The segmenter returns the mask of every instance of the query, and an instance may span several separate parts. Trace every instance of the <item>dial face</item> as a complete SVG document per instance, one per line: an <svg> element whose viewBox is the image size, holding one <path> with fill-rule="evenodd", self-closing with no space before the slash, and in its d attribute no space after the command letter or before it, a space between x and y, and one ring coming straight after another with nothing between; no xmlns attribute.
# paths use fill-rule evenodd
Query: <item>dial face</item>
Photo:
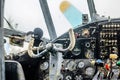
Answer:
<svg viewBox="0 0 120 80"><path fill-rule="evenodd" d="M83 80L83 79L82 75L76 75L75 78L75 80Z"/></svg>
<svg viewBox="0 0 120 80"><path fill-rule="evenodd" d="M90 43L88 42L86 42L85 45L88 49L90 47Z"/></svg>
<svg viewBox="0 0 120 80"><path fill-rule="evenodd" d="M45 62L41 64L40 67L41 70L45 70L48 69L49 65L48 62Z"/></svg>
<svg viewBox="0 0 120 80"><path fill-rule="evenodd" d="M66 80L72 80L72 77L69 75L67 75L65 79Z"/></svg>
<svg viewBox="0 0 120 80"><path fill-rule="evenodd" d="M86 75L90 76L94 75L95 70L93 69L95 68L89 67L85 69L87 70L85 71Z"/></svg>
<svg viewBox="0 0 120 80"><path fill-rule="evenodd" d="M83 63L85 62L79 62L78 64L78 68L83 68L85 64Z"/></svg>
<svg viewBox="0 0 120 80"><path fill-rule="evenodd" d="M77 56L81 53L81 49L80 49L76 47L75 47L72 52L73 55Z"/></svg>
<svg viewBox="0 0 120 80"><path fill-rule="evenodd" d="M74 61L70 61L69 63L68 61L67 68L71 71L75 70L76 66L75 62Z"/></svg>

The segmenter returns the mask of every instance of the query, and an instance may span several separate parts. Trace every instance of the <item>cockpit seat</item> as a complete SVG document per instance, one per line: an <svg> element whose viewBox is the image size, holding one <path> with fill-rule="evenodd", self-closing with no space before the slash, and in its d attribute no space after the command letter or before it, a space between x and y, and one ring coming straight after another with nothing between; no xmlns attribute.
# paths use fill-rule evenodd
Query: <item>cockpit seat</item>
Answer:
<svg viewBox="0 0 120 80"><path fill-rule="evenodd" d="M19 62L11 60L5 60L5 76L6 80L25 80L25 78L23 70L21 64Z"/></svg>

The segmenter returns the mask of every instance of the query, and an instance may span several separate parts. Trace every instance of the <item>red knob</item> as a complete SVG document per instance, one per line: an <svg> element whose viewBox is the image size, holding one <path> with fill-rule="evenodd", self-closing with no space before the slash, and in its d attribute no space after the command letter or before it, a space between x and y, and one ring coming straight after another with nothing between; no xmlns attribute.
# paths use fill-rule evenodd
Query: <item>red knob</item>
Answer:
<svg viewBox="0 0 120 80"><path fill-rule="evenodd" d="M105 68L106 70L110 70L110 68L109 64L105 64Z"/></svg>

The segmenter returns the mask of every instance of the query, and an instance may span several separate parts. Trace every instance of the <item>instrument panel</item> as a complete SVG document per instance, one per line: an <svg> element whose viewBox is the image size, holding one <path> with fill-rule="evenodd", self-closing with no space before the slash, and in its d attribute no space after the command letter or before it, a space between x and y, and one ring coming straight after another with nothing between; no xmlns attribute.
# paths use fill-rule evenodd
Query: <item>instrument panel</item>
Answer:
<svg viewBox="0 0 120 80"><path fill-rule="evenodd" d="M116 20L111 20L111 22L108 21L108 20L104 20L106 21L95 22L81 26L75 29L74 30L76 39L76 43L74 49L70 52L65 53L64 55L64 59L93 59L98 58L103 59L107 59L109 56L109 54L114 54L114 53L119 55L120 41L120 23ZM57 39L56 43L64 44L63 45L63 46L65 49L68 45L70 41L69 42L69 38L68 33L66 33L64 34Z"/></svg>
<svg viewBox="0 0 120 80"><path fill-rule="evenodd" d="M80 26L74 30L76 41L76 42L75 46L73 50L65 53L63 53L63 59L64 59L62 67L62 71L61 74L65 77L63 77L64 79L62 80L91 80L108 79L106 80L115 79L119 79L120 72L119 68L120 64L119 66L120 47L120 20L118 19L112 19L111 21L107 20L90 23L82 26ZM61 36L54 42L58 43L63 44L63 48L66 48L70 42L69 39L68 33L66 33Z"/></svg>

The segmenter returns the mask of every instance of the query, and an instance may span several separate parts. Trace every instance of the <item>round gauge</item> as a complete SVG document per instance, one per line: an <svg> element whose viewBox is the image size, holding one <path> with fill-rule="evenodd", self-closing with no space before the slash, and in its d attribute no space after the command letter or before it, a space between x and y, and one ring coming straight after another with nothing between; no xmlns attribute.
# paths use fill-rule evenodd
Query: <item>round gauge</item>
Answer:
<svg viewBox="0 0 120 80"><path fill-rule="evenodd" d="M49 66L49 63L47 62L45 62L41 64L40 67L41 70L47 70Z"/></svg>
<svg viewBox="0 0 120 80"><path fill-rule="evenodd" d="M85 74L89 76L93 76L95 71L93 67L87 67L85 71Z"/></svg>
<svg viewBox="0 0 120 80"><path fill-rule="evenodd" d="M83 29L82 32L82 36L85 37L89 37L90 33L88 29Z"/></svg>
<svg viewBox="0 0 120 80"><path fill-rule="evenodd" d="M75 70L76 66L76 63L74 61L70 61L69 63L68 61L67 68L71 71Z"/></svg>
<svg viewBox="0 0 120 80"><path fill-rule="evenodd" d="M85 45L88 49L90 47L90 43L88 42L86 42Z"/></svg>
<svg viewBox="0 0 120 80"><path fill-rule="evenodd" d="M73 55L77 56L81 53L81 49L80 49L76 47L75 47L72 52Z"/></svg>
<svg viewBox="0 0 120 80"><path fill-rule="evenodd" d="M82 75L76 75L75 78L75 80L83 80L83 79Z"/></svg>
<svg viewBox="0 0 120 80"><path fill-rule="evenodd" d="M69 75L67 75L65 79L66 80L72 80L72 77Z"/></svg>
<svg viewBox="0 0 120 80"><path fill-rule="evenodd" d="M93 58L94 58L94 52L88 49L87 51L86 49L85 56L85 57L90 59Z"/></svg>
<svg viewBox="0 0 120 80"><path fill-rule="evenodd" d="M85 63L83 62L79 62L78 64L78 68L83 68L85 65Z"/></svg>

